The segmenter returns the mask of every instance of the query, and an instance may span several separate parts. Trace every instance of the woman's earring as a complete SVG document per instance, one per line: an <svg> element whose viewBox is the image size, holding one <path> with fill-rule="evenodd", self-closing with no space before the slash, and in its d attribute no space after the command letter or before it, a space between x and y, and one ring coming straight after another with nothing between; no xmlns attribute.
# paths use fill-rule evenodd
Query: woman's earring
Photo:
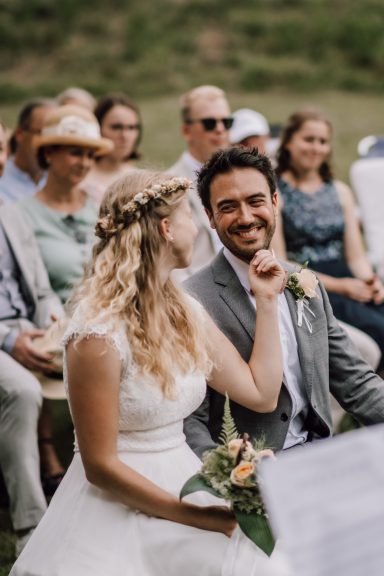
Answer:
<svg viewBox="0 0 384 576"><path fill-rule="evenodd" d="M171 234L170 236L169 234L168 239L170 242L174 242L174 238Z"/></svg>

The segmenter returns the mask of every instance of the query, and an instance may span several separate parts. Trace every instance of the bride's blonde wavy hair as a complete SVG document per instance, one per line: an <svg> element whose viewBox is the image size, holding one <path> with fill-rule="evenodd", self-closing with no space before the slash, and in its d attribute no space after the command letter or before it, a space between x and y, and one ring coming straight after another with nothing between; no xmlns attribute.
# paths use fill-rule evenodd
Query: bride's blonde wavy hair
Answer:
<svg viewBox="0 0 384 576"><path fill-rule="evenodd" d="M82 282L73 295L69 306L72 311L79 304L85 304L85 330L97 320L111 322L115 328L123 321L132 352L134 361L144 374L155 376L167 398L173 396L176 373L184 374L197 368L207 374L211 368L209 348L204 329L187 296L169 279L163 284L159 277L157 265L162 251L167 242L160 230L160 220L170 217L184 196L188 186L179 179L174 179L164 174L137 169L117 181L108 188L100 208L100 216L95 232L99 239L93 250L93 255ZM166 194L151 192L162 187L166 189ZM147 200L143 200L143 193Z"/></svg>

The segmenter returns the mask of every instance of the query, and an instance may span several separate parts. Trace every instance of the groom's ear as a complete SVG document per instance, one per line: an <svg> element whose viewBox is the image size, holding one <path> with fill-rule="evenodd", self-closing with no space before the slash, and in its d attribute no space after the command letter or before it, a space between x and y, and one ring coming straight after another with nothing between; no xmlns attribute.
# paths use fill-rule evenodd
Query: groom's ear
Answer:
<svg viewBox="0 0 384 576"><path fill-rule="evenodd" d="M277 192L274 192L272 196L272 201L273 209L276 217L278 210L278 205L279 201L278 194Z"/></svg>
<svg viewBox="0 0 384 576"><path fill-rule="evenodd" d="M213 229L216 229L215 223L214 222L213 215L212 211L206 208L204 208L205 211L208 217L210 223L210 227Z"/></svg>

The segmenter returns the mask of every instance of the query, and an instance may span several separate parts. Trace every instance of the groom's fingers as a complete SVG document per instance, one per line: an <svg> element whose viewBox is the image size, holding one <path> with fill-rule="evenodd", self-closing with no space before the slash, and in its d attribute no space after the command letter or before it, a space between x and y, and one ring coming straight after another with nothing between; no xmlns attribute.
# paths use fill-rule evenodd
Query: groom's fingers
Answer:
<svg viewBox="0 0 384 576"><path fill-rule="evenodd" d="M264 273L269 272L275 270L279 275L283 273L283 269L276 259L268 252L264 254L259 256L254 263L256 273Z"/></svg>
<svg viewBox="0 0 384 576"><path fill-rule="evenodd" d="M260 250L254 257L251 262L251 266L252 264L258 272L259 271L263 265L264 262L269 259L273 258L270 252L266 250Z"/></svg>

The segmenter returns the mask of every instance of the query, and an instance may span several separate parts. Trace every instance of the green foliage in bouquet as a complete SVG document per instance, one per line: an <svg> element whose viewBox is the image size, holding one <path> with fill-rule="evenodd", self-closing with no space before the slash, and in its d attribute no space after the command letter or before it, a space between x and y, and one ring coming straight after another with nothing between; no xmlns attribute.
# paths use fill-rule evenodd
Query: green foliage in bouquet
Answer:
<svg viewBox="0 0 384 576"><path fill-rule="evenodd" d="M230 405L228 396L227 394L224 406L222 426L220 434L219 439L224 445L228 444L231 440L238 439L240 436L236 428L236 426L231 414Z"/></svg>
<svg viewBox="0 0 384 576"><path fill-rule="evenodd" d="M268 555L272 553L275 543L272 535L260 492L257 474L258 466L264 457L273 457L272 451L264 448L264 438L251 444L246 433L240 438L231 414L228 395L226 398L220 440L222 444L217 447L204 453L202 467L199 473L190 478L183 487L180 494L181 498L198 491L205 491L230 502L233 512L242 531L249 538Z"/></svg>

